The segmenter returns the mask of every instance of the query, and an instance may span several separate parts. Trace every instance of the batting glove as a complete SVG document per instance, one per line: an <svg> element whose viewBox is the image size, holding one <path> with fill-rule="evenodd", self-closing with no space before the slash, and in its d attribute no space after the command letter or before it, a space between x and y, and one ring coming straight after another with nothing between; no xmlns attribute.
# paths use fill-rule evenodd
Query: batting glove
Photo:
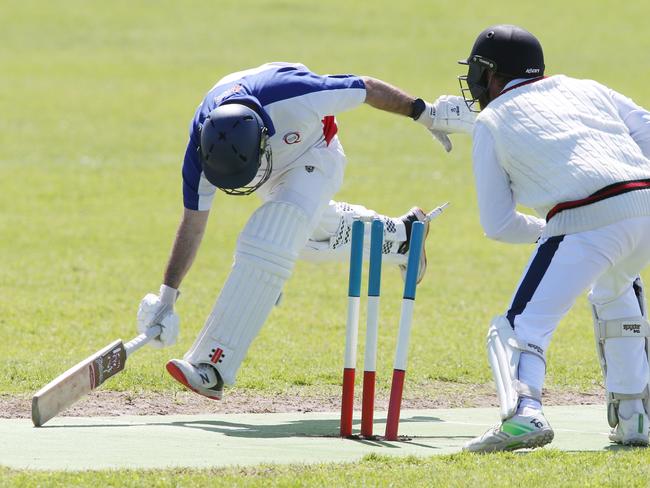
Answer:
<svg viewBox="0 0 650 488"><path fill-rule="evenodd" d="M139 333L144 333L147 328L157 325L161 325L162 329L161 335L149 342L153 347L160 348L172 345L177 341L179 332L180 318L174 311L174 305L176 300L180 294L176 289L165 285L161 285L159 295L150 293L145 296L140 304L137 315L137 328Z"/></svg>

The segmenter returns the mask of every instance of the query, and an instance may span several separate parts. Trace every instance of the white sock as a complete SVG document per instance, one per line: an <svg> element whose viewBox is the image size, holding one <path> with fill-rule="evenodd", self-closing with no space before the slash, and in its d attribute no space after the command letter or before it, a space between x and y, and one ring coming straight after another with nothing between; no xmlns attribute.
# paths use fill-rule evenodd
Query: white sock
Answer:
<svg viewBox="0 0 650 488"><path fill-rule="evenodd" d="M541 413L542 407L541 402L531 398L525 397L520 400L518 407L517 414L526 416L530 416L535 415Z"/></svg>
<svg viewBox="0 0 650 488"><path fill-rule="evenodd" d="M518 376L520 381L525 384L540 391L542 390L545 376L545 364L543 360L537 356L529 353L522 353L520 358L518 370Z"/></svg>
<svg viewBox="0 0 650 488"><path fill-rule="evenodd" d="M519 381L535 389L542 390L545 374L545 364L543 360L537 356L529 353L522 353L520 358L518 370ZM541 401L526 397L520 401L517 412L518 414L527 415L533 415L541 412Z"/></svg>
<svg viewBox="0 0 650 488"><path fill-rule="evenodd" d="M621 417L628 419L633 416L632 415L645 412L643 404L641 399L631 399L629 400L620 400L618 411Z"/></svg>

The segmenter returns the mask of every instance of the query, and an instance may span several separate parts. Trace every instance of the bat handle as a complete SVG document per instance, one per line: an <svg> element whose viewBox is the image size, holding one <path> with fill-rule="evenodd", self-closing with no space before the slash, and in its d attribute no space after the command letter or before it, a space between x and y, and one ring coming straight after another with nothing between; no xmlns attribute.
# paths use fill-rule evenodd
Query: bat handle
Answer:
<svg viewBox="0 0 650 488"><path fill-rule="evenodd" d="M126 351L127 357L145 345L153 339L159 336L162 331L162 327L159 325L158 325L147 328L146 332L139 335L124 345Z"/></svg>
<svg viewBox="0 0 650 488"><path fill-rule="evenodd" d="M446 202L441 205L437 207L427 214L425 218L425 222L429 222L433 220L439 216L445 209L449 204L449 202Z"/></svg>

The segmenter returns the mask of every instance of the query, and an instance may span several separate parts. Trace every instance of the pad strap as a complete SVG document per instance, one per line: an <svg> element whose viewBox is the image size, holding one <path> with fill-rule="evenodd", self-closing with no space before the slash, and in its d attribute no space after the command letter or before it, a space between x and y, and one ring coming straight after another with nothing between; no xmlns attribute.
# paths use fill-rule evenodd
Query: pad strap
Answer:
<svg viewBox="0 0 650 488"><path fill-rule="evenodd" d="M546 360L544 351L541 347L531 343L525 343L518 340L514 336L508 337L508 342L510 346L523 352L532 354L536 356L541 359L546 367Z"/></svg>
<svg viewBox="0 0 650 488"><path fill-rule="evenodd" d="M640 393L632 394L628 394L611 392L609 393L612 399L617 401L624 400L640 399L644 399L648 397L648 386Z"/></svg>
<svg viewBox="0 0 650 488"><path fill-rule="evenodd" d="M624 337L650 337L650 325L644 317L640 316L609 320L603 320L597 319L595 326L596 326L599 340L603 343L605 339Z"/></svg>

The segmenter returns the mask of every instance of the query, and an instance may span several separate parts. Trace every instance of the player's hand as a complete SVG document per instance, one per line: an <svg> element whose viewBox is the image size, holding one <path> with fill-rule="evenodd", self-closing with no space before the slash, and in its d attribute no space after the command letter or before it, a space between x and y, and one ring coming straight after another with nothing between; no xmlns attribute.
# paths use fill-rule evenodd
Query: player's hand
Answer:
<svg viewBox="0 0 650 488"><path fill-rule="evenodd" d="M451 151L452 145L450 140L447 135L454 133L464 133L471 134L473 130L476 113L470 111L462 97L456 96L443 95L432 104L425 102L426 107L420 116L416 121L425 126L431 133L443 146L447 152Z"/></svg>
<svg viewBox="0 0 650 488"><path fill-rule="evenodd" d="M137 328L139 333L144 333L147 328L157 325L162 326L162 331L159 337L149 342L153 347L160 348L172 345L176 343L179 332L180 318L174 311L174 304L180 293L174 288L169 287L161 284L159 296L151 293L146 295L141 302L137 314Z"/></svg>

